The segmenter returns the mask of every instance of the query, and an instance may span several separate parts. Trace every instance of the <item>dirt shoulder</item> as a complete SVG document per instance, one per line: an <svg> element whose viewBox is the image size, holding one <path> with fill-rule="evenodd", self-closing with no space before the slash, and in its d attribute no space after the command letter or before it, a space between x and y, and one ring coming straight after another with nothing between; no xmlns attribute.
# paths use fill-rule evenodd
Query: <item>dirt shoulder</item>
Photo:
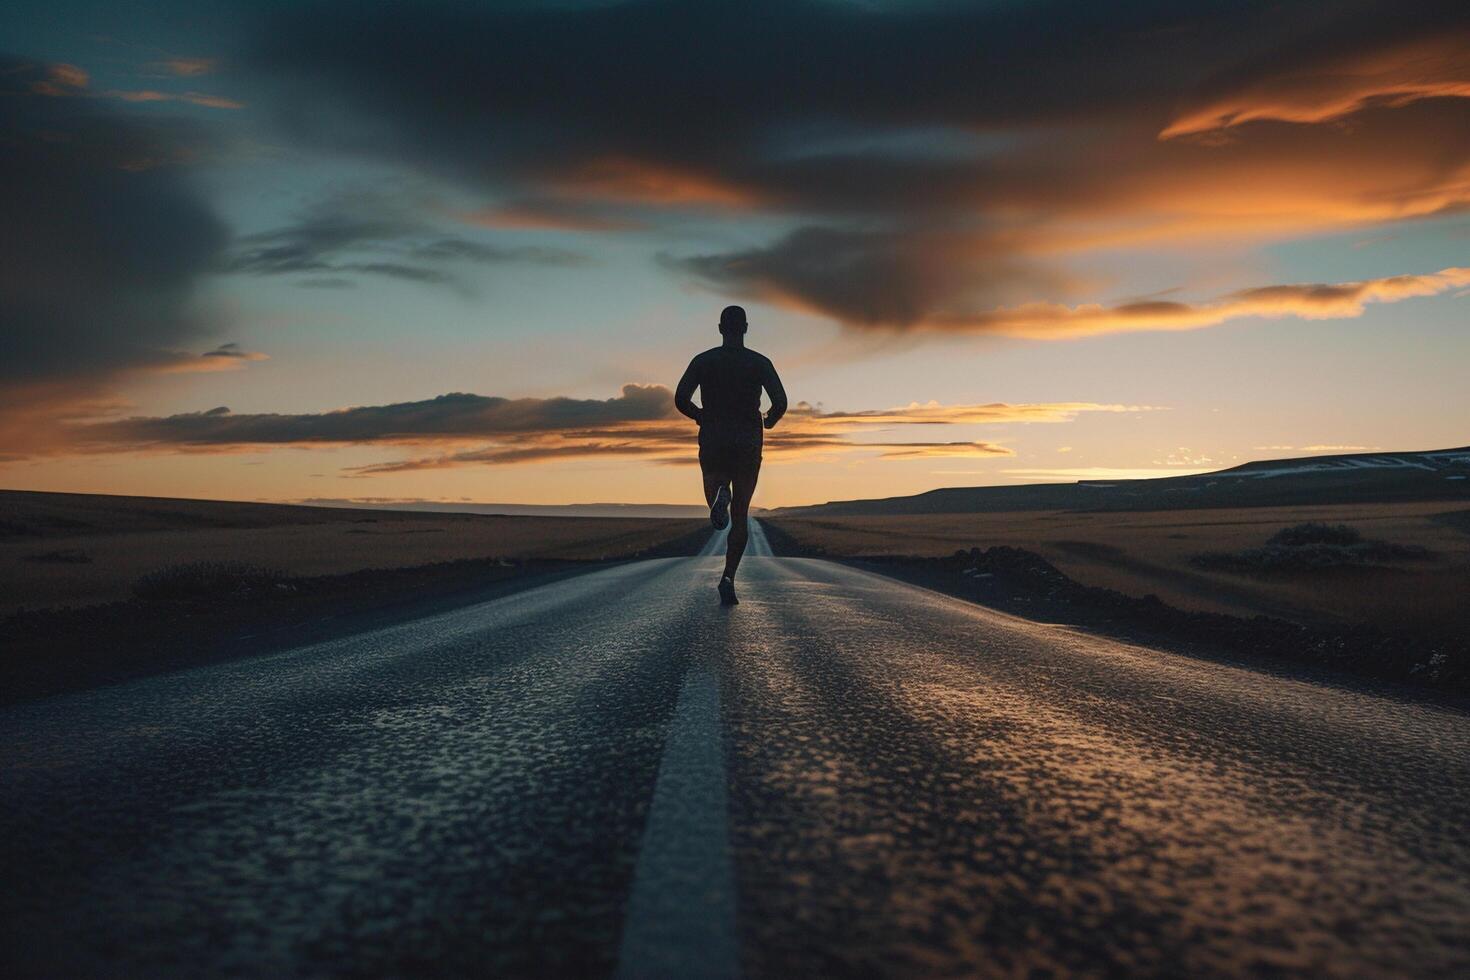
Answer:
<svg viewBox="0 0 1470 980"><path fill-rule="evenodd" d="M519 562L609 560L643 552L693 532L703 522L692 519L538 517L375 510L239 502L0 491L0 617L18 611L105 603L129 599L138 580L165 567L191 562L239 561L294 577L334 576L370 569L389 569L488 558Z"/></svg>
<svg viewBox="0 0 1470 980"><path fill-rule="evenodd" d="M1254 663L1304 665L1350 676L1393 681L1458 696L1470 693L1470 640L1462 629L1391 630L1368 624L1340 626L1305 624L1270 615L1244 616L1181 609L1153 595L1133 596L1111 589L1079 583L1036 552L1004 545L958 549L945 557L833 554L793 534L783 522L766 518L762 524L777 555L830 558L995 609L1034 620L1078 626L1100 634L1189 655Z"/></svg>
<svg viewBox="0 0 1470 980"><path fill-rule="evenodd" d="M1243 616L1267 615L1310 625L1345 627L1366 624L1393 631L1470 629L1470 510L1443 502L1414 502L1118 512L1079 511L934 514L887 517L812 517L768 515L762 520L779 526L806 547L839 557L946 557L959 549L1005 545L1037 553L1074 581L1138 597L1153 594L1177 609ZM1247 552L1264 547L1276 533L1304 523L1344 525L1368 542L1397 550L1400 556L1336 568L1308 567L1246 568L1200 561L1203 556Z"/></svg>
<svg viewBox="0 0 1470 980"><path fill-rule="evenodd" d="M635 559L694 556L709 538L708 526L695 524L695 529L641 549L601 559L467 559L396 568L365 569L337 575L251 577L231 585L227 577L192 590L203 594L169 598L133 598L78 607L15 612L0 621L0 703L13 703L179 669L279 651L365 631L496 598Z"/></svg>

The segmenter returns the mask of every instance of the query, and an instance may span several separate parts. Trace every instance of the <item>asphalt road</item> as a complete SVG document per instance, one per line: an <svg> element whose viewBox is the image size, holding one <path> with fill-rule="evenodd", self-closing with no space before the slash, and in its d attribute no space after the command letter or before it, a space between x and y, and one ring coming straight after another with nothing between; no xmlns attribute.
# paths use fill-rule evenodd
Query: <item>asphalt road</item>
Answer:
<svg viewBox="0 0 1470 980"><path fill-rule="evenodd" d="M0 710L0 906L5 976L156 975L924 976L1017 975L1034 968L1101 974L1451 975L1470 973L1470 715L1453 708L1207 663L1016 619L833 563L752 556L743 567L739 608L716 605L716 557L634 563L343 640Z"/></svg>

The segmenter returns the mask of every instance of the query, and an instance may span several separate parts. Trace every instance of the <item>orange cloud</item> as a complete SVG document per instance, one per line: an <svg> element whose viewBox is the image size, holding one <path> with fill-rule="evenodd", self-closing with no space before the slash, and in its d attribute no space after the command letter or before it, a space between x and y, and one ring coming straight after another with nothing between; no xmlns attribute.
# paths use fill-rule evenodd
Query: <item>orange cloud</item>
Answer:
<svg viewBox="0 0 1470 980"><path fill-rule="evenodd" d="M1373 105L1400 107L1422 99L1447 97L1470 98L1470 33L1452 33L1297 69L1265 77L1181 114L1159 133L1160 140L1221 130L1258 120L1274 120L1298 123L1319 123L1339 119Z"/></svg>
<svg viewBox="0 0 1470 980"><path fill-rule="evenodd" d="M945 311L879 319L849 314L845 308L823 297L806 296L799 282L783 282L769 275L742 284L769 302L806 312L838 316L847 326L870 331L992 334L1032 339L1053 340L1127 332L1195 330L1247 317L1317 319L1360 317L1368 305L1443 294L1470 285L1470 267L1450 267L1431 274L1393 276L1356 282L1273 285L1236 291L1210 302L1139 301L1114 305L1091 304L1071 305L1037 302L977 311Z"/></svg>
<svg viewBox="0 0 1470 980"><path fill-rule="evenodd" d="M209 73L215 70L218 64L217 59L201 57L174 57L155 63L153 67L179 77L195 77Z"/></svg>
<svg viewBox="0 0 1470 980"><path fill-rule="evenodd" d="M224 407L164 417L73 420L55 438L51 453L178 452L258 451L268 446L385 445L438 447L434 453L356 467L351 472L362 475L481 465L512 465L562 459L614 456L651 457L657 463L688 464L695 460L696 429L674 411L671 391L662 385L627 385L615 399L532 398L512 399L453 393L428 400L299 415L262 414L236 415ZM1070 403L960 405L916 404L898 408L852 412L829 412L806 403L797 404L766 440L767 456L779 459L838 453L874 454L885 459L940 457L982 458L1014 455L1008 447L981 441L865 441L861 439L911 425L939 426L1070 421L1085 412L1146 412L1147 406ZM261 357L228 344L192 361L216 361L232 364Z"/></svg>
<svg viewBox="0 0 1470 980"><path fill-rule="evenodd" d="M881 447L884 451L880 454L882 458L946 458L1006 457L1015 455L1014 451L1005 447L983 442L937 442L930 443L860 444L865 448Z"/></svg>
<svg viewBox="0 0 1470 980"><path fill-rule="evenodd" d="M931 401L896 408L855 412L825 412L804 402L799 403L788 412L788 419L796 420L800 426L831 427L858 427L899 424L954 424L1057 423L1073 421L1079 414L1090 412L1117 413L1132 413L1159 410L1153 406L1072 402L1028 404L1011 404L1005 403L944 405Z"/></svg>
<svg viewBox="0 0 1470 980"><path fill-rule="evenodd" d="M90 79L88 72L78 66L66 63L55 63L47 66L44 78L31 84L31 91L37 94L55 97L63 97L76 94L89 85Z"/></svg>
<svg viewBox="0 0 1470 980"><path fill-rule="evenodd" d="M1023 468L1005 469L1000 471L1008 476L1018 477L1030 481L1061 482L1123 481L1194 475L1211 472L1211 468L1167 467L1142 467L1126 468L1104 467L1080 467L1076 468Z"/></svg>
<svg viewBox="0 0 1470 980"><path fill-rule="evenodd" d="M757 194L735 182L669 165L607 155L552 177L548 182L555 192L568 197L664 207L698 206L743 209L757 206L761 201Z"/></svg>
<svg viewBox="0 0 1470 980"><path fill-rule="evenodd" d="M196 355L180 352L160 361L149 370L158 373L172 374L177 373L208 373L239 370L245 367L247 363L268 360L269 356L263 353L245 350L235 343L226 343L200 355Z"/></svg>
<svg viewBox="0 0 1470 980"><path fill-rule="evenodd" d="M362 476L479 465L510 465L595 457L658 457L652 461L662 465L692 465L697 462L695 432L688 424L660 430L630 425L620 438L593 437L588 433L574 431L555 435L529 434L510 443L354 467L348 471ZM1009 457L1016 454L1009 448L986 442L858 442L843 436L821 436L809 432L791 431L769 434L765 446L766 458L787 459L837 453L875 453L882 459L957 458Z"/></svg>
<svg viewBox="0 0 1470 980"><path fill-rule="evenodd" d="M525 202L481 209L460 214L459 219L467 223L490 228L520 230L606 231L628 230L641 227L641 223L630 219L609 217L574 210L558 202Z"/></svg>
<svg viewBox="0 0 1470 980"><path fill-rule="evenodd" d="M248 364L269 359L267 354L243 349L237 343L227 343L200 354L183 351L161 351L123 367L53 379L12 382L0 386L0 461L98 451L101 447L77 439L92 426L108 424L128 407L113 392L125 382L155 375L210 373L245 369Z"/></svg>
<svg viewBox="0 0 1470 980"><path fill-rule="evenodd" d="M192 91L178 94L161 92L156 90L109 90L98 94L102 97L117 99L128 102L142 103L163 102L184 102L205 107L225 109L240 109L245 107L244 103L225 97Z"/></svg>
<svg viewBox="0 0 1470 980"><path fill-rule="evenodd" d="M30 84L31 93L53 97L87 96L93 98L104 98L136 103L169 102L184 102L205 107L227 109L244 109L244 103L221 96L198 92L171 93L155 90L107 90L95 93L88 91L90 76L86 70L70 63L56 63L45 66L45 77ZM166 65L213 65L204 59L183 59ZM173 70L175 75L195 75L203 73L208 67L190 71Z"/></svg>
<svg viewBox="0 0 1470 980"><path fill-rule="evenodd" d="M11 381L0 386L0 462L16 461L34 457L62 453L72 440L73 428L117 413L122 407L90 378L53 378L55 379Z"/></svg>
<svg viewBox="0 0 1470 980"><path fill-rule="evenodd" d="M1029 240L1021 243L1031 255L1178 241L1259 238L1434 216L1470 207L1470 145L1466 103L1440 100L1355 118L1351 131L1333 125L1254 130L1220 146L1186 140L1157 141L1129 128L1106 129L1092 134L1063 134L1016 153L975 191L977 207L1031 217Z"/></svg>
<svg viewBox="0 0 1470 980"><path fill-rule="evenodd" d="M1125 332L1194 330L1245 317L1320 319L1360 317L1369 303L1390 303L1413 297L1434 296L1470 283L1470 268L1461 267L1423 275L1405 275L1337 284L1299 284L1266 286L1234 292L1217 301L1200 304L1163 301L1134 302L1110 307L1094 304L1075 306L1039 303L978 313L935 316L915 326L921 330L990 333L1035 339L1058 339Z"/></svg>

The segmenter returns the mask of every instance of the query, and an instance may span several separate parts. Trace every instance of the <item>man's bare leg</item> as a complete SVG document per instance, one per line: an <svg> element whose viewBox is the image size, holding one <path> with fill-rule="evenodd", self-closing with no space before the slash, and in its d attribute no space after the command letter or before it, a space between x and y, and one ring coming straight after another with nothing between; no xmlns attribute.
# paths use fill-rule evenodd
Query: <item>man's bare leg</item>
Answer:
<svg viewBox="0 0 1470 980"><path fill-rule="evenodd" d="M753 468L735 473L732 480L731 524L727 542L727 555L724 577L734 579L749 538L748 511L759 476L759 464Z"/></svg>

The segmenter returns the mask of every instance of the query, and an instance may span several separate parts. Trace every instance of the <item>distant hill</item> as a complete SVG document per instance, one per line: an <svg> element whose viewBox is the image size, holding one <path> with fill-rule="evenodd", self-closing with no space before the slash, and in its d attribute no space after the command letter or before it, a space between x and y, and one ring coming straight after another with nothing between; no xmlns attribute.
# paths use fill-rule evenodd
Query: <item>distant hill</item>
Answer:
<svg viewBox="0 0 1470 980"><path fill-rule="evenodd" d="M708 517L709 508L703 505L602 503L548 505L505 503L355 500L348 498L307 498L297 502L310 506L417 512L515 516L660 518L679 519Z"/></svg>
<svg viewBox="0 0 1470 980"><path fill-rule="evenodd" d="M474 522L492 516L598 519L707 518L708 508L673 505L621 505L615 504L555 506L480 504L456 504L322 500L276 503L9 490L0 489L0 540L128 532L266 528L288 525L342 524L348 527L383 520L398 522Z"/></svg>
<svg viewBox="0 0 1470 980"><path fill-rule="evenodd" d="M770 511L770 516L843 516L997 512L1042 510L1125 511L1442 500L1470 502L1470 447L1444 450L1333 455L1253 462L1207 474L1151 479L939 489L912 496L836 502Z"/></svg>

